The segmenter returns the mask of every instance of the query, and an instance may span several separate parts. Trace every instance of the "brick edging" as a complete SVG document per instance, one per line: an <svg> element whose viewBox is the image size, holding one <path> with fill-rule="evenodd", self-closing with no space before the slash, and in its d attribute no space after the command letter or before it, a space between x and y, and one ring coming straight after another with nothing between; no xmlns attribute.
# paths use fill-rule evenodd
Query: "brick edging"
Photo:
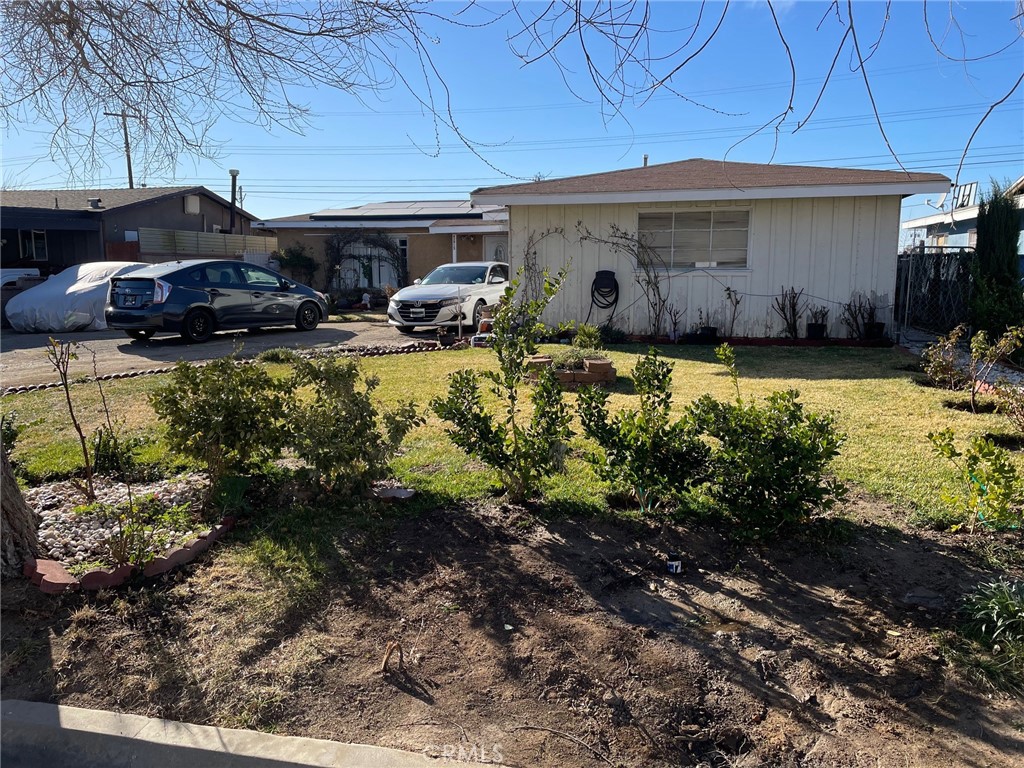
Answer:
<svg viewBox="0 0 1024 768"><path fill-rule="evenodd" d="M207 550L219 539L234 527L236 520L233 516L226 516L218 524L183 547L172 548L159 557L153 559L143 567L127 564L110 569L98 569L90 571L77 578L71 575L61 562L53 560L28 558L23 567L23 574L45 594L57 594L79 590L90 591L121 586L130 578L140 571L146 578L164 574L176 567L191 562Z"/></svg>

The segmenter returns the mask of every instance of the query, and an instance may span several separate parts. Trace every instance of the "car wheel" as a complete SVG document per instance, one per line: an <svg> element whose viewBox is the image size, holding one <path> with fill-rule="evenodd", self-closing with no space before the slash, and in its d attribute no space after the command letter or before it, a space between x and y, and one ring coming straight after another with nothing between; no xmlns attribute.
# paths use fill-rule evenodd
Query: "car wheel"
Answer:
<svg viewBox="0 0 1024 768"><path fill-rule="evenodd" d="M479 328L482 316L482 310L485 305L482 300L476 303L473 310L472 319L472 325L473 333L477 333Z"/></svg>
<svg viewBox="0 0 1024 768"><path fill-rule="evenodd" d="M134 340L145 341L151 338L156 333L152 330L130 330L125 333Z"/></svg>
<svg viewBox="0 0 1024 768"><path fill-rule="evenodd" d="M395 326L399 333L407 335L412 333L415 329L415 327L411 326L398 325Z"/></svg>
<svg viewBox="0 0 1024 768"><path fill-rule="evenodd" d="M312 331L317 327L320 321L320 313L318 308L313 302L304 302L299 308L296 317L295 325L299 330L306 331Z"/></svg>
<svg viewBox="0 0 1024 768"><path fill-rule="evenodd" d="M210 312L202 309L193 309L186 313L182 323L181 335L186 341L199 343L207 341L212 336L214 329L214 319Z"/></svg>

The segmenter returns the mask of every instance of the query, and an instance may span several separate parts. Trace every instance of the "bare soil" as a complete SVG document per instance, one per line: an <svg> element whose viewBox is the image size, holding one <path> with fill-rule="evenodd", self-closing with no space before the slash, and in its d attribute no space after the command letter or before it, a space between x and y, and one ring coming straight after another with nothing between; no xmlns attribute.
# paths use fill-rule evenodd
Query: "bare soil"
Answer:
<svg viewBox="0 0 1024 768"><path fill-rule="evenodd" d="M1020 546L1020 536L956 535L907 528L887 506L862 498L847 503L844 518L818 521L804 536L758 546L730 542L707 527L592 519L537 520L525 510L490 504L410 515L371 531L355 525L331 541L338 555L320 582L299 594L281 591L287 577L238 567L245 530L182 574L117 593L52 599L13 582L3 589L3 695L385 746L541 768L568 766L1024 766L1023 702L987 689L944 662L935 639L950 625L958 598L1001 566L999 556ZM406 665L381 674L381 658L390 640L400 641ZM684 572L670 576L664 564L668 551L682 554ZM1019 558L1008 569L1020 577Z"/></svg>

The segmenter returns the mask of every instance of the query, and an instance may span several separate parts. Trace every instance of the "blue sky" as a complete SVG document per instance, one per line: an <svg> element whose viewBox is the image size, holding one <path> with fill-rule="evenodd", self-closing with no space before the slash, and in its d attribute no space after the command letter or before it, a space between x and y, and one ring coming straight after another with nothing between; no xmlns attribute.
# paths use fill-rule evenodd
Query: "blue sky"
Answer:
<svg viewBox="0 0 1024 768"><path fill-rule="evenodd" d="M362 99L326 90L299 93L316 115L304 136L281 130L271 133L246 123L222 121L215 131L225 150L217 162L184 160L173 175L149 175L140 157L136 159L136 181L152 185L199 183L227 196L229 188L228 168L239 168L246 209L265 218L384 200L462 198L473 188L542 175L556 177L638 166L646 152L653 164L695 157L756 162L772 160L774 130L740 141L785 108L789 92L789 64L766 5L759 2L734 2L716 39L671 82L676 90L717 110L701 109L668 92L657 93L645 103L630 103L614 118L603 114L578 55L565 48L566 78L547 60L523 67L506 42L516 22L508 16L480 30L430 23L431 53L451 92L453 108L462 133L477 143L478 157L444 126L435 134L435 122L400 86ZM949 5L929 3L932 31L949 54L975 57L1017 42L996 57L966 64L942 58L927 39L920 2L893 2L883 39L867 64L872 90L890 140L907 169L943 172L953 178L968 137L989 105L1008 91L1024 69L1024 42L1014 21L1014 2L971 2L955 7L960 29L949 25ZM808 124L793 133L812 107L844 28L827 16L828 3L784 2L775 6L793 53L798 78L793 112L779 132L774 162L897 169L877 127L863 81L846 54L839 59L829 87ZM1024 172L1024 85L980 128L961 174L961 181L1016 178ZM4 132L3 169L5 186L47 188L68 186L69 170L49 161L40 126L23 125ZM665 37L663 49L684 41L700 7L696 2L654 3L651 26L680 32ZM874 44L888 6L860 1L854 5L863 50ZM127 186L123 155L112 148L102 172L76 182L76 186ZM930 210L920 197L905 204L905 217L925 215ZM505 7L495 2L477 10L478 15L499 14ZM709 17L718 18L722 6L708 5L700 40ZM463 5L435 3L432 10L454 12ZM116 148L120 125L110 126Z"/></svg>

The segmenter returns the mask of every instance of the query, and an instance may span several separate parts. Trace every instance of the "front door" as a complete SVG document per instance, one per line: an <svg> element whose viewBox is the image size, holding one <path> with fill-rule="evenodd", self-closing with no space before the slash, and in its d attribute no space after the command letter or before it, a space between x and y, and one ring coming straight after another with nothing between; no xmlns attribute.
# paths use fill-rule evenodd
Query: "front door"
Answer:
<svg viewBox="0 0 1024 768"><path fill-rule="evenodd" d="M484 251L483 260L490 261L508 262L508 235L488 235L484 237Z"/></svg>

